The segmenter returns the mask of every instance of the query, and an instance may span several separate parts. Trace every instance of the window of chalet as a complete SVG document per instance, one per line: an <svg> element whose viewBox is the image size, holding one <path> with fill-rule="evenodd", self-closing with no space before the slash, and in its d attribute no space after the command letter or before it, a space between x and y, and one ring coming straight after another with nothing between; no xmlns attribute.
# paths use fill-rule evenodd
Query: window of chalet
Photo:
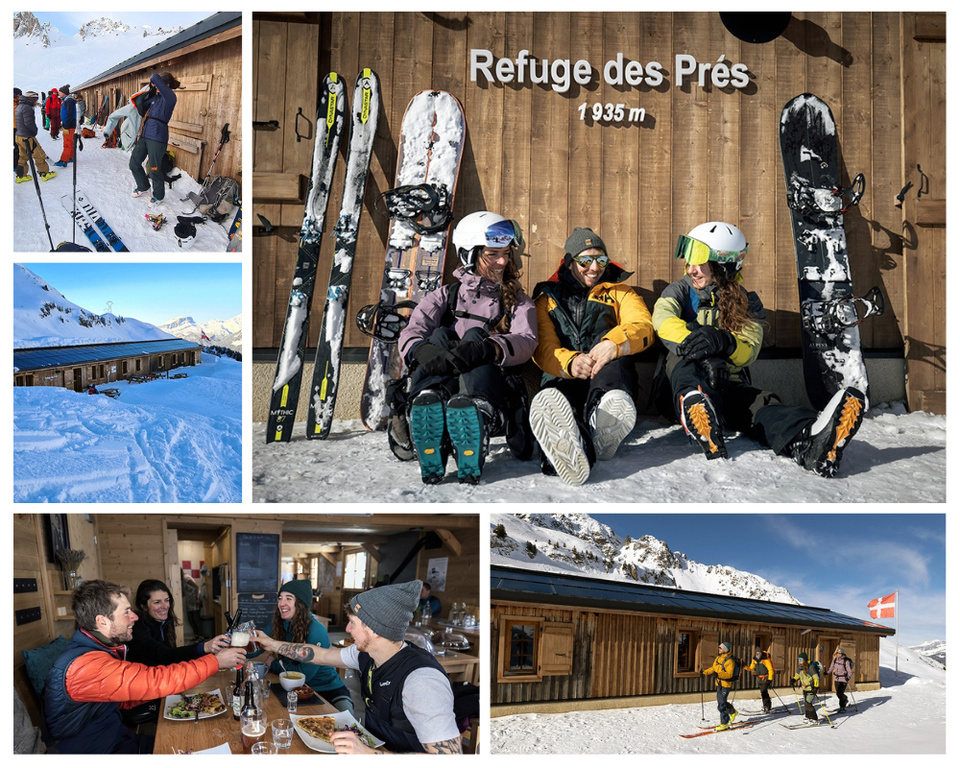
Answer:
<svg viewBox="0 0 960 768"><path fill-rule="evenodd" d="M558 622L547 622L541 617L503 616L500 621L497 679L501 682L530 682L541 681L544 676L571 675L573 670L573 651L574 629L572 623Z"/></svg>
<svg viewBox="0 0 960 768"><path fill-rule="evenodd" d="M128 362L127 360L123 360L122 362L121 360L121 370L123 375L127 375L128 373Z"/></svg>
<svg viewBox="0 0 960 768"><path fill-rule="evenodd" d="M682 628L678 630L675 651L675 675L684 675L697 674L699 670L699 659L700 631L693 629Z"/></svg>

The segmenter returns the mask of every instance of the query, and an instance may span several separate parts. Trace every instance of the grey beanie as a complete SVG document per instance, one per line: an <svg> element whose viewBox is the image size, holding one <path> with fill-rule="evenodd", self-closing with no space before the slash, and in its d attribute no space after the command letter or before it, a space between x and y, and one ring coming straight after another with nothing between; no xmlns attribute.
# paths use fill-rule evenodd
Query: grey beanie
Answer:
<svg viewBox="0 0 960 768"><path fill-rule="evenodd" d="M565 256L570 258L575 257L585 250L592 248L596 248L602 250L605 255L609 255L604 243L600 236L593 232L591 229L582 227L575 227L572 233L565 241Z"/></svg>
<svg viewBox="0 0 960 768"><path fill-rule="evenodd" d="M351 611L369 628L378 635L388 640L397 642L402 641L406 629L413 617L414 612L419 603L422 581L416 580L410 582L388 585L371 589L352 598L349 603Z"/></svg>

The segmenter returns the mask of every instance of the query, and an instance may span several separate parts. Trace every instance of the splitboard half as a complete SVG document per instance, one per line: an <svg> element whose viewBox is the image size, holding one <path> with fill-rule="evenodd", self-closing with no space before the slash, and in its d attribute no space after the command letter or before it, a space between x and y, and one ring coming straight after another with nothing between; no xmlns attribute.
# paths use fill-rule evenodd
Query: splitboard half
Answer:
<svg viewBox="0 0 960 768"><path fill-rule="evenodd" d="M411 306L442 283L447 237L465 136L465 123L461 105L453 95L442 91L422 91L408 105L402 122L396 179L396 189L426 184L442 203L440 210L428 211L419 217L391 217L379 305L386 308L404 304L400 312L408 314ZM402 364L396 344L373 338L371 343L363 392L361 398L361 419L369 430L385 429L388 417L387 387L401 376Z"/></svg>
<svg viewBox="0 0 960 768"><path fill-rule="evenodd" d="M379 116L380 93L378 76L370 69L363 69L357 78L352 105L351 131L340 213L335 229L334 254L318 342L308 412L306 434L308 438L326 439L331 428L338 387L347 308L364 195Z"/></svg>
<svg viewBox="0 0 960 768"><path fill-rule="evenodd" d="M795 244L800 303L804 379L809 400L816 409L822 409L836 392L849 386L868 394L867 374L861 349L859 324L866 316L883 312L882 296L876 288L870 300L853 296L850 266L842 214L858 202L864 189L863 176L857 176L850 188L841 190L836 126L829 106L816 96L806 92L789 101L782 110L779 128L781 152Z"/></svg>
<svg viewBox="0 0 960 768"><path fill-rule="evenodd" d="M306 341L323 228L340 140L345 120L345 89L341 78L334 72L323 79L318 105L312 166L293 279L282 336L275 377L271 390L271 401L266 432L266 443L289 441L292 433L300 390Z"/></svg>

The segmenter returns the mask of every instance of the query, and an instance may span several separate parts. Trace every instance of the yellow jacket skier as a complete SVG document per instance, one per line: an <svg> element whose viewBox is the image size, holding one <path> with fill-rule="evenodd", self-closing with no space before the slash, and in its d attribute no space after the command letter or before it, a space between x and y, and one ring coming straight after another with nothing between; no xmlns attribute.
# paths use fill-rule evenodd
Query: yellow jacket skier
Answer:
<svg viewBox="0 0 960 768"><path fill-rule="evenodd" d="M750 663L745 669L755 673L759 678L761 685L760 691L761 695L763 712L766 713L771 710L771 702L769 691L772 684L775 671L770 658L769 654L757 648L753 658Z"/></svg>
<svg viewBox="0 0 960 768"><path fill-rule="evenodd" d="M702 675L717 675L717 707L720 714L721 722L715 730L727 730L738 714L733 706L727 699L735 681L738 677L738 661L731 653L731 648L729 642L721 642L718 648L719 654L715 659L712 666L703 670Z"/></svg>

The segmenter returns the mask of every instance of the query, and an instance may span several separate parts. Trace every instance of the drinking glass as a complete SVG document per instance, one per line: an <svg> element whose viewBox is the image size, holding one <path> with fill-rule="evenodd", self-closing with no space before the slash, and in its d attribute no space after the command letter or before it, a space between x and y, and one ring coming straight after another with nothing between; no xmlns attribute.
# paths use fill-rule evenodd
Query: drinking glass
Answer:
<svg viewBox="0 0 960 768"><path fill-rule="evenodd" d="M253 745L251 752L254 755L275 755L278 751L278 746L274 743L265 741L261 741Z"/></svg>
<svg viewBox="0 0 960 768"><path fill-rule="evenodd" d="M287 694L287 708L288 712L293 713L297 713L298 697L295 691L289 691Z"/></svg>
<svg viewBox="0 0 960 768"><path fill-rule="evenodd" d="M290 747L292 741L294 730L294 725L292 721L288 719L280 718L272 721L271 726L273 742L275 743L278 749L286 749Z"/></svg>

